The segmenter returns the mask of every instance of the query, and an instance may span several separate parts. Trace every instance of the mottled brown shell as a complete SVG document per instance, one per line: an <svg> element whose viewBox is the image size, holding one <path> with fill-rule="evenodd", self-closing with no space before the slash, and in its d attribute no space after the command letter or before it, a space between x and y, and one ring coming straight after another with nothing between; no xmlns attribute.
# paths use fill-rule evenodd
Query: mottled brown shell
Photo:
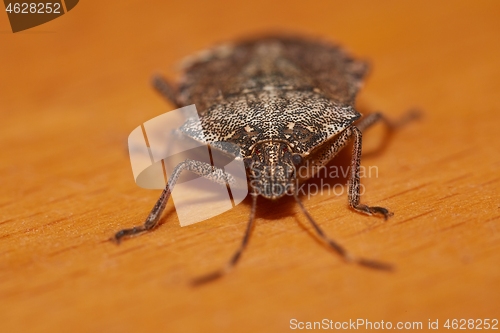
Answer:
<svg viewBox="0 0 500 333"><path fill-rule="evenodd" d="M287 141L295 153L305 155L352 124L360 115L353 107L354 101L368 67L366 63L352 58L347 53L337 46L320 41L288 37L267 37L243 42L233 45L224 45L202 53L188 64L185 69L185 74L179 86L179 102L184 105L195 104L199 113L201 123L188 122L180 129L192 138L214 142L221 141L233 143L240 147L242 156L247 157L252 153L252 148L257 142L268 141Z"/></svg>

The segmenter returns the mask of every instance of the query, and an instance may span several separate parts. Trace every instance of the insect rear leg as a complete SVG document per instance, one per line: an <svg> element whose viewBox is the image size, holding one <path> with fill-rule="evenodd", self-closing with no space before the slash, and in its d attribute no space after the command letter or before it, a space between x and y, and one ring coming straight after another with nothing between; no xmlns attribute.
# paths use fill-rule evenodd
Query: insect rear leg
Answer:
<svg viewBox="0 0 500 333"><path fill-rule="evenodd" d="M143 225L134 227L129 229L124 229L116 233L111 239L119 244L122 238L138 235L152 229L157 225L163 211L176 183L182 172L186 170L208 179L219 184L224 185L234 184L236 179L221 169L213 166L204 162L186 159L184 162L179 163L174 169L165 188L147 218Z"/></svg>
<svg viewBox="0 0 500 333"><path fill-rule="evenodd" d="M173 104L177 107L182 107L178 101L176 88L167 80L161 76L159 75L155 75L152 79L152 84L156 91L165 99L169 102Z"/></svg>
<svg viewBox="0 0 500 333"><path fill-rule="evenodd" d="M372 113L361 119L356 125L357 128L362 132L363 132L370 127L380 121L384 123L389 130L394 130L407 124L407 123L417 119L421 117L421 112L417 109L410 109L397 120L395 121L389 119L383 114L379 112Z"/></svg>

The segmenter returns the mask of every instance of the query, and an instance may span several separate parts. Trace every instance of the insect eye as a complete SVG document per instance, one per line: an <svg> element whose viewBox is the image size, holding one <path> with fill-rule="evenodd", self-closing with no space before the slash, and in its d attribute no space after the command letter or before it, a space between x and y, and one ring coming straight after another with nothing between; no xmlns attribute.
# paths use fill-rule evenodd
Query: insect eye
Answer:
<svg viewBox="0 0 500 333"><path fill-rule="evenodd" d="M293 154L292 157L292 163L295 165L299 165L302 161L302 157L298 154Z"/></svg>

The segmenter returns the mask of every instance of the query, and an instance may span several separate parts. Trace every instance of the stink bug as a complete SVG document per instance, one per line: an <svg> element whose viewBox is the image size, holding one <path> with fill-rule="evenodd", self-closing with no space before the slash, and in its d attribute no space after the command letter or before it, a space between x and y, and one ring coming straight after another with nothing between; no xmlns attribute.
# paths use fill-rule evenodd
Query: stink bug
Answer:
<svg viewBox="0 0 500 333"><path fill-rule="evenodd" d="M252 207L246 231L241 244L225 268L200 278L195 282L205 282L220 277L237 263L248 242L254 222L258 195L273 200L289 195L293 197L320 238L347 261L378 269L391 269L390 265L353 256L336 242L327 236L306 210L298 197L297 184L313 176L318 169L326 165L344 147L352 140L353 146L348 187L348 203L353 210L367 215L379 215L385 219L393 214L385 208L360 204L360 162L363 131L381 119L391 129L398 125L389 121L381 113L374 113L360 119L361 115L354 108L355 97L368 70L367 63L353 58L338 46L316 40L283 36L270 36L217 47L192 58L186 66L184 75L176 88L161 77L155 77L153 82L157 91L177 107L196 104L200 122L186 122L178 131L195 140L201 140L200 133L217 149L224 151L224 146L216 143L227 142L240 148L239 154L229 151L224 152L244 160L252 202ZM170 176L168 183L143 225L117 232L112 239L117 242L127 236L131 236L153 229L157 224L179 175L186 170L205 176L218 183L225 184L232 177L211 165L193 160L186 160L178 165ZM300 168L308 168L307 176L302 176L296 171ZM416 115L412 112L402 122Z"/></svg>

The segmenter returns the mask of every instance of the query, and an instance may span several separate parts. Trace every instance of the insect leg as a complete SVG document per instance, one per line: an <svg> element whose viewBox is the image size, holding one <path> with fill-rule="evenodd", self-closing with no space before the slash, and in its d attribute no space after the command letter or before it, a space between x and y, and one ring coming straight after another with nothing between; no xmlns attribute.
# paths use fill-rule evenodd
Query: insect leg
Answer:
<svg viewBox="0 0 500 333"><path fill-rule="evenodd" d="M232 184L236 181L232 176L221 169L203 162L188 159L183 162L179 163L174 169L165 188L147 218L143 225L134 227L129 229L124 229L116 233L111 239L117 243L120 243L121 239L125 237L137 235L152 229L157 225L162 213L164 210L171 193L181 173L185 170L189 171L222 185Z"/></svg>
<svg viewBox="0 0 500 333"><path fill-rule="evenodd" d="M326 235L305 208L295 192L294 194L295 200L301 209L303 213L311 224L315 230L319 237L348 262L356 263L363 266L376 269L387 270L392 270L392 265L367 259L356 257L347 251L340 245L335 241Z"/></svg>
<svg viewBox="0 0 500 333"><path fill-rule="evenodd" d="M382 207L371 207L361 204L360 203L360 178L359 173L360 167L362 135L361 131L355 126L351 126L342 132L338 138L327 146L327 147L315 154L315 159L309 160L307 166L309 169L307 173L309 178L320 172L321 168L326 165L329 161L335 157L340 150L345 147L350 140L354 137L354 141L350 171L351 172L349 183L348 198L350 207L359 212L370 215L377 214L383 215L385 219L392 215L388 210ZM299 171L299 178L301 174Z"/></svg>
<svg viewBox="0 0 500 333"><path fill-rule="evenodd" d="M206 275L193 279L192 284L194 285L198 285L215 280L221 277L225 274L229 272L238 262L240 258L242 253L247 246L254 223L256 210L257 197L257 193L252 193L252 206L250 215L246 230L242 241L239 248L237 250L233 255L230 260L225 267Z"/></svg>
<svg viewBox="0 0 500 333"><path fill-rule="evenodd" d="M393 121L389 119L384 115L380 112L372 113L361 119L356 125L357 128L362 132L363 132L370 127L376 123L381 121L386 125L389 130L393 130L397 128L405 125L409 122L417 119L421 117L421 112L417 109L411 109L402 116L397 121Z"/></svg>
<svg viewBox="0 0 500 333"><path fill-rule="evenodd" d="M174 86L164 78L160 75L156 75L152 78L152 82L153 86L158 93L163 96L163 98L177 107L183 106L179 104L177 98L177 92Z"/></svg>
<svg viewBox="0 0 500 333"><path fill-rule="evenodd" d="M376 206L370 207L360 203L360 165L362 146L362 132L357 127L353 126L350 129L354 137L354 141L352 154L351 167L351 173L349 181L349 185L348 195L349 205L355 210L362 213L370 215L377 214L383 215L384 219L394 215L385 208Z"/></svg>

